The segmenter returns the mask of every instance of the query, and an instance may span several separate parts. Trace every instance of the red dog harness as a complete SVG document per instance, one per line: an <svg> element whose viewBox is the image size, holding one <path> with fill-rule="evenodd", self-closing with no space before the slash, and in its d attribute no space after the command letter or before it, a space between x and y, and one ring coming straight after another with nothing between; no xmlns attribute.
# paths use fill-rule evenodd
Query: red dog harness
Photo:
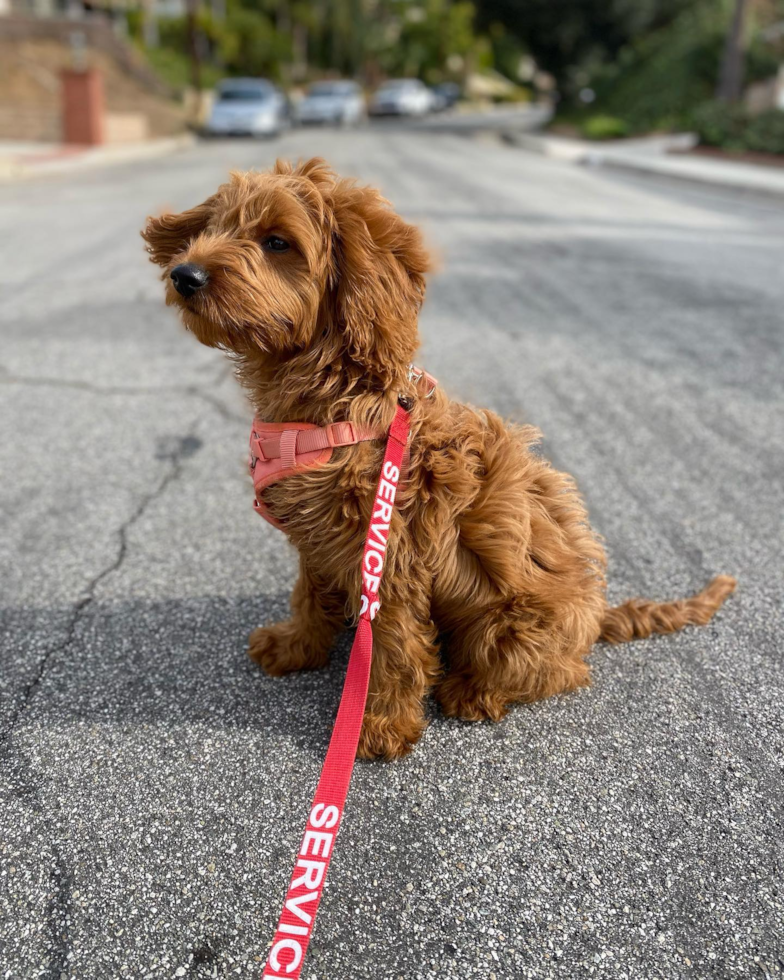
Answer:
<svg viewBox="0 0 784 980"><path fill-rule="evenodd" d="M268 423L256 418L251 429L249 468L253 479L255 495L254 506L258 514L274 526L283 529L281 524L272 515L262 498L263 491L273 483L304 471L322 466L329 462L334 449L383 438L387 431L378 428L357 426L350 421L330 423L324 427L305 422ZM431 397L438 383L435 378L420 368L413 366L409 369L409 379L418 387L421 381L425 381L425 397Z"/></svg>

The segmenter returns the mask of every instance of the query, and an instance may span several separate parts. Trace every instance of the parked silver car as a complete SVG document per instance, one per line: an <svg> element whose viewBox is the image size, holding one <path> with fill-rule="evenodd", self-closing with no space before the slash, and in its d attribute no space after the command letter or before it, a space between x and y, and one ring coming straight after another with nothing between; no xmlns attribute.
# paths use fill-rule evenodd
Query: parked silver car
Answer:
<svg viewBox="0 0 784 980"><path fill-rule="evenodd" d="M357 125L365 119L367 111L364 95L360 86L355 82L346 80L318 82L310 86L296 109L296 119L302 123L334 123L344 125Z"/></svg>
<svg viewBox="0 0 784 980"><path fill-rule="evenodd" d="M263 79L237 78L222 81L216 88L215 100L204 131L209 135L248 135L260 137L277 135L288 123L288 104L284 93L272 83Z"/></svg>
<svg viewBox="0 0 784 980"><path fill-rule="evenodd" d="M432 93L424 83L417 79L400 79L389 81L381 85L372 98L370 106L371 115L423 116L434 108L434 101Z"/></svg>

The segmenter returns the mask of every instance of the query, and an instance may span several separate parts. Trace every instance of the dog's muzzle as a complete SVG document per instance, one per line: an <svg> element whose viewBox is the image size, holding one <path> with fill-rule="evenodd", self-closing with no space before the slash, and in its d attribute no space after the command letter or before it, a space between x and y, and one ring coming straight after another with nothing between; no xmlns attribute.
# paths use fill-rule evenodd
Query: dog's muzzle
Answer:
<svg viewBox="0 0 784 980"><path fill-rule="evenodd" d="M182 297L188 299L205 286L209 279L209 273L201 266L191 263L177 265L170 273L170 277L175 288Z"/></svg>

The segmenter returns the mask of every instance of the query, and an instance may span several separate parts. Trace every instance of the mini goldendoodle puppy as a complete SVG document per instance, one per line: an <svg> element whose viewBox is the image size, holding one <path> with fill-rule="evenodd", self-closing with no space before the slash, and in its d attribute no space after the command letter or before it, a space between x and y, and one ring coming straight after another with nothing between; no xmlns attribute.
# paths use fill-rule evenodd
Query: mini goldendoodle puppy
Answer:
<svg viewBox="0 0 784 980"><path fill-rule="evenodd" d="M164 268L168 303L177 307L187 328L204 344L229 351L267 435L278 433L277 459L288 455L287 467L275 479L255 481L260 510L285 531L299 552L300 568L289 621L252 632L249 655L271 675L324 666L337 632L359 614L360 562L388 429L401 394L411 401L410 461L390 530L381 612L374 623L374 658L359 755L393 758L407 753L425 728L424 701L431 687L446 714L470 720L501 720L511 703L548 697L590 683L587 656L597 639L620 642L707 622L736 585L732 577L719 576L694 598L667 603L636 600L608 609L605 596L605 556L572 479L529 451L539 434L530 426L508 426L496 415L453 402L438 388L429 398L410 368L419 341L417 324L429 262L419 231L401 219L377 191L340 179L318 159L294 167L280 161L270 173L235 174L200 206L149 220L143 233L152 260ZM300 432L344 422L354 424L319 450L296 444ZM448 663L439 658L439 636L447 639Z"/></svg>

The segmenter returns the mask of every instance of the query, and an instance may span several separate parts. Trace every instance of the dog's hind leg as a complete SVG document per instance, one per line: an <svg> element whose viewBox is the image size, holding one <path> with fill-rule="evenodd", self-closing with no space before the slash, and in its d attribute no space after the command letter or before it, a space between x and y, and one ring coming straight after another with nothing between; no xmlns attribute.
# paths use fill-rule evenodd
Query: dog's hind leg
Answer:
<svg viewBox="0 0 784 980"><path fill-rule="evenodd" d="M248 651L249 657L272 676L280 676L293 671L325 667L334 640L345 619L345 599L340 593L326 589L314 578L301 557L299 578L293 589L291 599L292 618L288 621L256 629L250 634Z"/></svg>
<svg viewBox="0 0 784 980"><path fill-rule="evenodd" d="M589 668L585 660L596 632L589 616L583 626L579 617L572 617L572 623L556 623L522 598L513 598L489 607L452 627L448 646L450 671L437 687L435 694L445 714L471 721L489 720L500 721L514 702L530 702L589 684Z"/></svg>

